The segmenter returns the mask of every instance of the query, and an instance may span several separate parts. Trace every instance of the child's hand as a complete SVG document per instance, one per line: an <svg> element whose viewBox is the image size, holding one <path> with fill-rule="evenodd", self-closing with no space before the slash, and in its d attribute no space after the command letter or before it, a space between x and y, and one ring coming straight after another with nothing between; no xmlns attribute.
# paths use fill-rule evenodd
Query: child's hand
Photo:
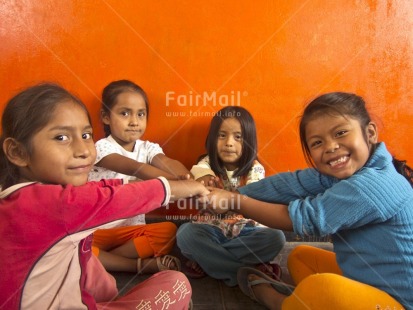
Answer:
<svg viewBox="0 0 413 310"><path fill-rule="evenodd" d="M230 210L237 210L239 205L239 200L241 196L236 193L212 187L206 188L211 192L207 195L198 198L198 201L206 205L208 209L212 210L215 213L224 213Z"/></svg>
<svg viewBox="0 0 413 310"><path fill-rule="evenodd" d="M210 194L210 190L201 183L201 187L198 189L197 194L198 197L206 197ZM200 182L194 181L192 182L197 183L198 183Z"/></svg>
<svg viewBox="0 0 413 310"><path fill-rule="evenodd" d="M197 197L202 197L206 196L211 192L202 184L192 179L187 180L175 181L169 181L171 189L171 201L176 201L180 199L190 198Z"/></svg>
<svg viewBox="0 0 413 310"><path fill-rule="evenodd" d="M196 180L209 187L223 188L223 184L219 177L214 176L210 175L208 175L201 177Z"/></svg>
<svg viewBox="0 0 413 310"><path fill-rule="evenodd" d="M186 175L178 175L177 178L179 180L189 180L194 178L189 174L184 174Z"/></svg>
<svg viewBox="0 0 413 310"><path fill-rule="evenodd" d="M224 185L221 179L220 178L215 176L216 177L212 177L209 181L207 185L208 186L217 188L222 189L224 188Z"/></svg>

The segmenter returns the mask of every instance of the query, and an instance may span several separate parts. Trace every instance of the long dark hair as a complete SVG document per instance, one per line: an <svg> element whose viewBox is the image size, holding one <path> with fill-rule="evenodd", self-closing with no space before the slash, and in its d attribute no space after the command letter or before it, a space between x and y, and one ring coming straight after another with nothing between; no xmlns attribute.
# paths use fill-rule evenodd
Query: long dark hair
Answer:
<svg viewBox="0 0 413 310"><path fill-rule="evenodd" d="M90 123L89 114L86 107L79 99L57 84L53 83L42 83L23 90L8 101L2 115L2 133L0 139L1 146L0 149L0 186L4 189L18 183L20 178L19 169L9 161L3 150L4 141L8 138L12 138L24 146L29 156L33 151L32 139L34 135L47 125L55 110L58 104L71 101L80 105L86 112Z"/></svg>
<svg viewBox="0 0 413 310"><path fill-rule="evenodd" d="M407 165L405 160L399 160L394 157L393 158L393 163L397 171L407 179L413 187L413 169Z"/></svg>
<svg viewBox="0 0 413 310"><path fill-rule="evenodd" d="M326 114L331 115L340 115L344 117L348 117L353 119L358 120L364 134L364 138L367 142L367 137L364 130L372 120L366 108L366 104L362 97L355 94L342 92L333 92L324 94L316 98L307 105L301 118L299 128L301 145L305 159L310 166L314 167L314 164L310 155L310 151L307 143L306 142L306 134L305 129L309 121L320 115ZM405 177L413 187L413 170L405 163L407 161L399 160L393 157L393 163L397 171Z"/></svg>
<svg viewBox="0 0 413 310"><path fill-rule="evenodd" d="M244 108L237 106L228 106L217 112L212 119L211 122L205 145L210 162L211 168L217 176L226 176L225 167L218 155L217 146L218 134L222 123L225 119L232 118L237 119L240 123L242 131L242 153L238 165L238 169L234 172L234 177L243 176L247 175L252 167L253 163L257 158L257 145L256 128L254 120L251 114Z"/></svg>
<svg viewBox="0 0 413 310"><path fill-rule="evenodd" d="M119 95L125 92L135 92L142 96L144 100L146 108L146 116L148 119L149 113L149 104L147 95L143 89L138 85L131 81L127 80L117 80L119 81L114 81L110 83L103 89L102 94L102 106L101 108L103 112L109 115L111 110L117 102L117 99ZM108 137L111 133L110 126L105 124L104 123L104 128L105 136Z"/></svg>

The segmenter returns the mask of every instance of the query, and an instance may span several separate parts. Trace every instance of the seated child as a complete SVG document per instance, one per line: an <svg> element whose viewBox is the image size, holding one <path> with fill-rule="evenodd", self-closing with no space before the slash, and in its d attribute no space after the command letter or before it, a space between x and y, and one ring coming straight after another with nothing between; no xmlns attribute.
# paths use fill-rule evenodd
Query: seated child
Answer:
<svg viewBox="0 0 413 310"><path fill-rule="evenodd" d="M168 270L158 273L135 287L123 296L118 298L115 280L104 269L99 261L91 255L91 235L97 228L106 228L121 223L124 219L146 213L159 207L167 205L172 196L176 199L207 194L208 190L200 183L192 180L178 181L168 181L162 178L125 185L122 179L87 182L88 175L95 161L96 151L92 138L92 127L87 109L80 100L58 85L47 83L31 87L18 94L8 102L3 112L0 158L0 236L5 250L0 252L0 308L7 309L134 309L140 308L164 309L171 305L176 309L188 309L191 296L190 283L182 273Z"/></svg>
<svg viewBox="0 0 413 310"><path fill-rule="evenodd" d="M234 212L221 218L214 214L202 211L193 222L182 224L177 233L177 243L182 252L190 261L185 272L188 277L201 277L205 273L214 278L221 279L229 286L237 286L237 270L243 266L254 266L268 273L275 278L279 278L281 274L281 269L277 264L268 264L281 250L285 242L285 237L282 231L265 227L254 221ZM255 123L250 113L244 108L235 106L223 108L212 119L206 142L207 155L203 156L197 164L191 170L197 180L209 184L211 180L214 185L232 191L243 185L258 181L264 177L264 168L257 160L257 144Z"/></svg>
<svg viewBox="0 0 413 310"><path fill-rule="evenodd" d="M158 144L140 139L146 130L149 107L147 96L143 89L131 81L125 80L113 81L105 87L102 94L102 106L101 115L104 126L106 137L96 142L97 156L94 168L89 175L89 180L94 180L120 178L132 180L145 180L161 176L176 180L189 178L190 173L183 164L164 155L162 148ZM93 241L93 251L108 271L125 271L141 273L151 273L167 269L180 270L180 262L178 258L168 255L175 244L176 225L171 222L164 222L149 224L145 224L145 215L143 214L125 221L122 227L95 231Z"/></svg>

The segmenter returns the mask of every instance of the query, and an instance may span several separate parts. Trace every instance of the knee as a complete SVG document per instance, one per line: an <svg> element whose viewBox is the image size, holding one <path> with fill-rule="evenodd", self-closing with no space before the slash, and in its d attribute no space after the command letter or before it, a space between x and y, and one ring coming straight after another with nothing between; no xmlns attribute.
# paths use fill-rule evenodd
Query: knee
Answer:
<svg viewBox="0 0 413 310"><path fill-rule="evenodd" d="M180 292L187 293L183 295L188 299L188 304L191 299L192 292L192 288L189 280L183 272L171 270L167 270L166 272L170 273L170 278L173 279L173 288L177 288L177 283L179 283Z"/></svg>
<svg viewBox="0 0 413 310"><path fill-rule="evenodd" d="M198 236L203 234L203 226L205 225L189 223L185 223L181 225L178 230L179 234L183 236L192 236L196 235Z"/></svg>
<svg viewBox="0 0 413 310"><path fill-rule="evenodd" d="M356 304L358 309L376 309L378 305L386 305L390 309L401 309L402 307L395 299L385 292L374 287L333 273L321 273L309 276L302 280L296 288L293 295L286 299L283 305L287 309L303 309L297 306L287 307L288 303L304 304L309 305L311 309L353 309Z"/></svg>
<svg viewBox="0 0 413 310"><path fill-rule="evenodd" d="M305 245L299 245L294 248L291 251L288 257L288 266L289 266L295 262L297 261L301 261L306 260L306 259L311 251L312 251L313 247Z"/></svg>
<svg viewBox="0 0 413 310"><path fill-rule="evenodd" d="M298 299L307 304L311 304L312 302L316 302L312 306L317 309L327 309L328 304L331 303L331 306L335 305L334 300L338 298L342 300L342 290L345 278L341 276L335 274L325 273L319 274L314 274L307 277L302 280L299 284L294 291L294 297L291 299ZM322 305L318 304L322 301ZM337 309L336 306L332 307ZM320 295L322 298L320 299Z"/></svg>
<svg viewBox="0 0 413 310"><path fill-rule="evenodd" d="M314 247L306 245L299 245L292 249L292 250L290 255L295 256L306 256L308 252L312 251L312 250Z"/></svg>
<svg viewBox="0 0 413 310"><path fill-rule="evenodd" d="M179 247L187 245L191 245L193 243L198 243L199 241L202 237L202 227L200 227L204 225L189 223L185 223L180 226L176 235L176 237L177 243Z"/></svg>
<svg viewBox="0 0 413 310"><path fill-rule="evenodd" d="M329 294L329 290L336 291L339 287L343 285L343 281L348 280L348 279L340 275L335 274L331 273L317 273L319 274L314 274L307 277L300 283L299 287L303 290L307 290L311 288L317 288L317 290L322 290L324 294Z"/></svg>
<svg viewBox="0 0 413 310"><path fill-rule="evenodd" d="M331 296L342 295L342 293L349 292L357 293L361 294L364 286L368 287L368 285L345 277L344 276L332 273L318 273L309 276L303 279L296 288L295 292L301 296L307 295L307 294L311 296L311 291L319 294L323 296Z"/></svg>
<svg viewBox="0 0 413 310"><path fill-rule="evenodd" d="M189 282L188 278L182 272L173 270L164 270L166 271L162 271L159 273L163 274L168 277L173 279L176 281L185 282Z"/></svg>
<svg viewBox="0 0 413 310"><path fill-rule="evenodd" d="M281 242L285 242L285 236L282 230L275 229L266 227L262 227L258 226L258 233L269 237L270 238L278 240Z"/></svg>
<svg viewBox="0 0 413 310"><path fill-rule="evenodd" d="M172 286L175 286L177 282L178 283L180 284L180 287L184 287L190 291L191 291L191 285L188 278L183 273L179 271L169 270L165 270L157 273L153 276L151 277L156 278L158 283L167 282L171 283Z"/></svg>
<svg viewBox="0 0 413 310"><path fill-rule="evenodd" d="M179 245L184 242L191 239L192 234L194 229L193 226L193 224L189 223L183 223L179 228L176 235L176 239L178 244Z"/></svg>
<svg viewBox="0 0 413 310"><path fill-rule="evenodd" d="M262 240L267 240L270 245L271 246L277 249L281 250L284 245L286 241L285 235L284 235L283 231L275 229L267 228L263 228L260 233L262 236Z"/></svg>
<svg viewBox="0 0 413 310"><path fill-rule="evenodd" d="M342 296L351 296L346 293L347 292L342 290L344 281L345 284L345 278L335 274L321 273L323 274L314 274L307 277L301 281L294 291L294 294L285 299L283 305L283 309L348 309L352 309L351 305L344 305L350 299Z"/></svg>
<svg viewBox="0 0 413 310"><path fill-rule="evenodd" d="M170 222L165 222L163 223L164 227L164 228L168 235L173 236L175 236L177 232L177 227L174 223Z"/></svg>
<svg viewBox="0 0 413 310"><path fill-rule="evenodd" d="M95 246L92 246L92 250L93 256L94 254L97 258L99 255L100 251L99 247Z"/></svg>
<svg viewBox="0 0 413 310"><path fill-rule="evenodd" d="M272 235L273 235L273 239L275 239L277 243L283 246L285 244L286 240L286 238L284 232L280 230L272 229L273 230Z"/></svg>

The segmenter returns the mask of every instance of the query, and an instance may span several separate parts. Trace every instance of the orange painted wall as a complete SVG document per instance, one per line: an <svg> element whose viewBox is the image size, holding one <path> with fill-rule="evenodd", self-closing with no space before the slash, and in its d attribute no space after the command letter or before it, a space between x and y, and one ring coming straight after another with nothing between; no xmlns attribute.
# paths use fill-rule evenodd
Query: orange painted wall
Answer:
<svg viewBox="0 0 413 310"><path fill-rule="evenodd" d="M211 115L229 100L234 99L253 113L258 127L259 156L268 174L305 167L298 140L297 119L305 103L320 93L337 90L355 92L365 97L375 118L379 123L380 137L399 158L406 159L413 165L413 148L409 131L413 117L413 12L409 1L364 1L348 0L326 1L224 1L214 0L206 2L185 1L113 0L15 0L0 3L0 109L12 94L24 87L45 80L57 81L81 97L88 106L92 115L97 139L102 137L102 130L98 119L99 99L102 88L111 81L125 78L138 82L148 93L151 106L149 125L144 138L161 143L167 155L180 160L189 168L204 150L203 145ZM218 102L208 101L205 106L195 104L197 94L202 95L206 92L208 96L216 92Z"/></svg>

